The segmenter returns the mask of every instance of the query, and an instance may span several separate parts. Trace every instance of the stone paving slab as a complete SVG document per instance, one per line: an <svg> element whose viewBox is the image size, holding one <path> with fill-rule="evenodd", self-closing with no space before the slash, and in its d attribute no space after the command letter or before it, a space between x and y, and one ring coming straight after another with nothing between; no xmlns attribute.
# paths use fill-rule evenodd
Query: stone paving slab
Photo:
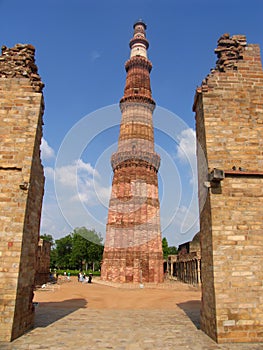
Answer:
<svg viewBox="0 0 263 350"><path fill-rule="evenodd" d="M81 308L77 310L61 309L57 309L46 307L38 307L36 314L36 321L34 329L11 343L0 344L0 349L5 350L23 350L44 349L55 350L76 349L80 350L84 349L95 350L107 349L122 350L147 350L158 349L169 350L173 349L182 350L263 350L263 344L230 344L218 345L200 330L196 326L188 316L182 309L174 310L97 310L86 308Z"/></svg>

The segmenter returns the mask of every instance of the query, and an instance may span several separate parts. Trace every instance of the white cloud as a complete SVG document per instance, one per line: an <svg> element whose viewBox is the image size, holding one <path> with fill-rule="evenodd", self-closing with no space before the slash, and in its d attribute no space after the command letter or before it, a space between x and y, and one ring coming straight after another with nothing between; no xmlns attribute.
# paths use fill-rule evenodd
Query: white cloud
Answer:
<svg viewBox="0 0 263 350"><path fill-rule="evenodd" d="M178 138L179 142L179 144L177 150L177 156L181 161L186 162L190 162L194 161L196 164L196 136L195 131L191 128L182 131Z"/></svg>
<svg viewBox="0 0 263 350"><path fill-rule="evenodd" d="M53 149L49 146L48 142L43 138L42 139L40 148L41 152L41 156L42 160L47 160L51 159L55 157L55 153Z"/></svg>
<svg viewBox="0 0 263 350"><path fill-rule="evenodd" d="M56 167L54 171L56 182L65 187L65 189L69 187L73 187L76 186L77 180L77 171L76 164L71 164L73 165L67 165L60 167Z"/></svg>
<svg viewBox="0 0 263 350"><path fill-rule="evenodd" d="M53 238L57 239L70 233L72 228L70 227L63 216L57 203L54 199L48 198L44 198L44 199L41 218L41 234L47 233L52 235L54 237Z"/></svg>
<svg viewBox="0 0 263 350"><path fill-rule="evenodd" d="M50 180L54 180L54 169L51 167L44 167L44 172L45 178Z"/></svg>
<svg viewBox="0 0 263 350"><path fill-rule="evenodd" d="M85 163L82 159L78 159L71 164L55 168L55 172L56 182L61 185L65 187L65 191L67 192L67 188L74 188L78 187L81 195L83 195L82 198L86 198L82 192L93 190L94 192L94 183L96 179L100 180L100 175L96 169L92 167L90 163Z"/></svg>
<svg viewBox="0 0 263 350"><path fill-rule="evenodd" d="M185 242L191 241L194 236L199 230L199 216L198 207L196 201L194 201L189 205L182 205L175 211L173 220L171 221L169 225L163 233L163 234L168 240L170 245L176 245L181 244ZM165 227L166 218L165 212L161 219L161 227Z"/></svg>
<svg viewBox="0 0 263 350"><path fill-rule="evenodd" d="M195 131L191 128L190 128L183 130L179 136L178 137L178 141L179 141L176 152L176 158L183 164L187 166L186 170L190 178L189 180L189 184L197 189L197 168L196 145L196 135Z"/></svg>
<svg viewBox="0 0 263 350"><path fill-rule="evenodd" d="M98 177L100 176L98 172L92 167L90 163L84 163L82 159L78 159L75 163L76 166L78 170L84 170L88 172L88 174Z"/></svg>
<svg viewBox="0 0 263 350"><path fill-rule="evenodd" d="M97 182L96 181L95 186L96 192L98 196L102 201L104 203L107 205L108 204L111 192L111 186L105 187L104 185L104 187L100 185L101 186L97 186Z"/></svg>
<svg viewBox="0 0 263 350"><path fill-rule="evenodd" d="M46 184L45 185L45 196L44 200L41 224L41 232L49 232L56 237L61 235L61 233L66 231L68 234L74 227L84 226L95 229L103 234L103 230L105 230L105 210L107 210L110 194L111 186L104 183L106 177L101 175L90 163L87 163L81 159L78 159L69 164L54 169L51 167L45 167Z"/></svg>

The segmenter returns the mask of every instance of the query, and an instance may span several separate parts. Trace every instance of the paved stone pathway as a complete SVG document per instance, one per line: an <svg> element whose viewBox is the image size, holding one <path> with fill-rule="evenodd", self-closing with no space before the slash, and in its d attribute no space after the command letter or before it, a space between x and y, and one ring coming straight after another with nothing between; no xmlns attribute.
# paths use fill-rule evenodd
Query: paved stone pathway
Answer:
<svg viewBox="0 0 263 350"><path fill-rule="evenodd" d="M0 343L0 350L30 350L37 349L60 350L72 349L83 350L99 350L103 349L126 350L152 350L156 349L165 350L249 350L263 350L263 344L230 344L218 345L199 329L199 309L195 309L187 308L182 305L174 310L127 310L76 308L58 308L47 306L41 308L41 303L36 310L36 320L34 329L11 343Z"/></svg>
<svg viewBox="0 0 263 350"><path fill-rule="evenodd" d="M79 309L71 313L68 309L62 309L56 310L39 308L36 317L36 328L18 339L9 344L0 344L0 349L6 350L43 349L55 350L76 349L80 350L85 349L96 350L103 349L126 350L148 350L156 349L169 350L173 349L180 350L211 350L215 349L228 350L256 350L263 349L263 344L237 344L219 345L214 342L195 326L183 310L178 310L178 312L158 310L99 310Z"/></svg>

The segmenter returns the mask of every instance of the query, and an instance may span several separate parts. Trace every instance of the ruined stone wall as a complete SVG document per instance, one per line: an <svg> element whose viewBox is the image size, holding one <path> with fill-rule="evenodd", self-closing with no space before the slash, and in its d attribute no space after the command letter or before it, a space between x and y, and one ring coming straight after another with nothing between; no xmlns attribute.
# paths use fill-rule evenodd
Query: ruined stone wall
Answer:
<svg viewBox="0 0 263 350"><path fill-rule="evenodd" d="M37 72L34 56L34 47L30 45L23 45L19 44L12 48L2 47L2 55L0 59L0 189L0 288L1 292L0 307L0 320L1 326L0 341L10 341L21 335L33 325L34 311L32 303L40 220L44 183L43 170L40 159L40 146L42 134L42 116L44 107L42 93L43 84Z"/></svg>
<svg viewBox="0 0 263 350"><path fill-rule="evenodd" d="M37 253L36 272L35 281L35 285L41 285L49 281L50 277L50 259L51 243L45 240L41 239L39 239Z"/></svg>
<svg viewBox="0 0 263 350"><path fill-rule="evenodd" d="M263 270L263 155L262 151L263 141L263 76L259 45L247 45L245 36L234 36L224 35L219 39L217 50L218 60L216 66L206 78L196 92L194 107L196 114L196 122L197 140L202 147L207 161L207 167L201 160L201 151L198 156L200 220L202 263L202 291L201 328L211 337L219 342L263 342L263 301L262 292ZM223 170L226 177L220 182L207 182L212 179L207 175L215 168ZM206 195L206 202L202 202Z"/></svg>

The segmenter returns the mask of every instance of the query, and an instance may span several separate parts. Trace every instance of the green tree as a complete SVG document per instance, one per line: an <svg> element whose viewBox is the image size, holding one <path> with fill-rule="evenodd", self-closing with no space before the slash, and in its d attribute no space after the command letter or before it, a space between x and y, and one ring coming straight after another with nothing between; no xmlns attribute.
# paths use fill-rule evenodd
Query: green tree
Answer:
<svg viewBox="0 0 263 350"><path fill-rule="evenodd" d="M83 226L79 228L75 228L72 233L55 241L55 247L51 251L51 268L68 269L87 269L89 265L93 270L96 265L99 269L103 253L103 247L102 243L103 239L95 230L89 230Z"/></svg>
<svg viewBox="0 0 263 350"><path fill-rule="evenodd" d="M73 240L72 257L72 261L75 266L75 268L82 269L82 268L87 269L88 266L92 266L93 271L96 263L99 268L99 264L102 259L103 249L102 243L103 239L100 234L99 234L94 230L89 230L83 226L79 228L75 228L72 234Z"/></svg>
<svg viewBox="0 0 263 350"><path fill-rule="evenodd" d="M178 254L178 250L177 247L173 246L169 246L168 249L168 255L177 255Z"/></svg>
<svg viewBox="0 0 263 350"><path fill-rule="evenodd" d="M97 244L91 241L88 247L87 262L92 265L92 269L94 272L96 264L98 269L100 267L100 263L102 259L103 252L103 248L104 248L101 244Z"/></svg>
<svg viewBox="0 0 263 350"><path fill-rule="evenodd" d="M74 230L73 234L72 235L72 253L71 257L72 265L73 263L75 269L79 269L82 270L83 263L86 261L87 257L88 241Z"/></svg>
<svg viewBox="0 0 263 350"><path fill-rule="evenodd" d="M53 269L57 268L57 249L55 248L51 248L50 255L50 268Z"/></svg>
<svg viewBox="0 0 263 350"><path fill-rule="evenodd" d="M164 259L168 259L167 258L169 254L168 242L166 238L167 237L163 237L162 241L163 257Z"/></svg>
<svg viewBox="0 0 263 350"><path fill-rule="evenodd" d="M72 250L73 242L72 235L70 234L68 235L55 241L56 243L56 255L57 253L56 260L56 265L59 269L63 269L72 268Z"/></svg>

